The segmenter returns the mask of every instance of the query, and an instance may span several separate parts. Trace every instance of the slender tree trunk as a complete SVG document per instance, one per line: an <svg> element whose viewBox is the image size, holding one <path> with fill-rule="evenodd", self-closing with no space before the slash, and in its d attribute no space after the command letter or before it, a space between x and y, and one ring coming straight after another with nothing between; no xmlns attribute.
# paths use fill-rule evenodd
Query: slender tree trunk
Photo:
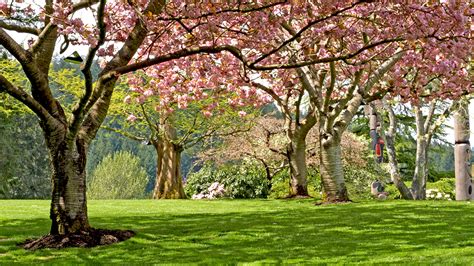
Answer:
<svg viewBox="0 0 474 266"><path fill-rule="evenodd" d="M343 167L341 152L340 140L334 139L332 140L320 145L321 149L320 153L320 169L321 179L323 187L323 201L330 202L342 202L349 201L348 193L345 185ZM323 136L320 136L320 139L323 139Z"/></svg>
<svg viewBox="0 0 474 266"><path fill-rule="evenodd" d="M305 139L299 139L288 144L287 149L287 158L289 163L290 169L290 190L289 197L308 197L307 179L307 175L306 154L306 146Z"/></svg>
<svg viewBox="0 0 474 266"><path fill-rule="evenodd" d="M165 123L160 127L163 132L163 136L159 137L158 140L153 143L157 153L157 159L156 182L153 194L153 199L182 199L186 198L182 182L182 179L180 171L182 147L170 141L176 139L176 131L172 126L167 123Z"/></svg>
<svg viewBox="0 0 474 266"><path fill-rule="evenodd" d="M425 118L420 107L415 105L414 112L415 110L416 128L417 132L416 149L415 169L414 174L412 181L411 191L414 199L417 200L424 200L426 197L426 185L428 172L427 163L427 159L428 149L430 138L428 134L428 130L425 126Z"/></svg>
<svg viewBox="0 0 474 266"><path fill-rule="evenodd" d="M389 127L387 132L385 135L383 129L380 131L385 138L386 149L387 151L390 169L391 179L394 184L399 191L403 199L412 200L413 196L410 190L403 181L401 177L396 156L396 152L394 143L396 128L396 118L392 108L384 100L384 108L387 109L389 116Z"/></svg>
<svg viewBox="0 0 474 266"><path fill-rule="evenodd" d="M427 175L428 171L426 157L427 159L427 148L428 144L426 142L425 136L418 136L417 142L416 153L416 162L411 191L415 200L424 200L426 197L426 183Z"/></svg>

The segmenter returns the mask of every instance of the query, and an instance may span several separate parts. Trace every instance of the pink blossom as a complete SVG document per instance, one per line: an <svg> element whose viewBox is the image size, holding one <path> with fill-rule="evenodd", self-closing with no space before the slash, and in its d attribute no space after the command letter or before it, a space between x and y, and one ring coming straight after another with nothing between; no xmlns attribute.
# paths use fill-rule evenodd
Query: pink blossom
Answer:
<svg viewBox="0 0 474 266"><path fill-rule="evenodd" d="M212 112L211 112L207 110L203 110L202 112L205 117L211 117L212 116Z"/></svg>
<svg viewBox="0 0 474 266"><path fill-rule="evenodd" d="M240 117L244 117L248 114L244 111L239 111L238 114Z"/></svg>
<svg viewBox="0 0 474 266"><path fill-rule="evenodd" d="M127 117L127 121L132 122L136 121L137 119L137 117L135 115L131 114Z"/></svg>

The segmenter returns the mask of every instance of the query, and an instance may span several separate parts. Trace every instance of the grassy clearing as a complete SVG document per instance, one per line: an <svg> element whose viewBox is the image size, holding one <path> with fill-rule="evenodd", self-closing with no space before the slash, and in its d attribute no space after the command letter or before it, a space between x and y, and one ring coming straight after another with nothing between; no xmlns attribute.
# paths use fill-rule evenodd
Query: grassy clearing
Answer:
<svg viewBox="0 0 474 266"><path fill-rule="evenodd" d="M313 206L311 200L231 200L211 201L173 200L161 201L143 200L89 201L89 214L92 225L99 228L120 229L132 229L138 233L136 237L118 244L89 249L72 248L60 250L25 251L15 246L22 240L47 233L50 223L48 217L49 201L13 200L0 201L0 264L8 264L12 262L31 263L59 263L63 264L82 263L90 264L105 263L147 264L156 263L202 263L207 264L260 263L403 263L444 264L448 263L471 264L474 256L474 233L472 222L474 203L438 201L413 202L395 201L357 203L326 206Z"/></svg>

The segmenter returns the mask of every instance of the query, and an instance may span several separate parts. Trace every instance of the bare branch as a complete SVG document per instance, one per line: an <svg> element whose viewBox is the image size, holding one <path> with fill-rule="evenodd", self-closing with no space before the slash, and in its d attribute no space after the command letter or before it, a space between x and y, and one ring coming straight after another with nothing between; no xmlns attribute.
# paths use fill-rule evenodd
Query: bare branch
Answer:
<svg viewBox="0 0 474 266"><path fill-rule="evenodd" d="M30 55L4 30L0 27L0 45L1 45L9 52L20 62L31 61L32 59Z"/></svg>
<svg viewBox="0 0 474 266"><path fill-rule="evenodd" d="M91 71L91 67L96 53L100 46L105 42L106 30L106 26L104 22L104 13L106 1L105 0L101 0L97 12L97 26L99 30L99 36L97 45L94 47L90 47L89 52L83 65L81 68L81 72L83 73L85 80L85 93L80 99L76 106L72 110L73 117L71 123L70 130L71 138L74 138L77 132L84 117L84 110L92 94L93 88L93 79Z"/></svg>
<svg viewBox="0 0 474 266"><path fill-rule="evenodd" d="M430 103L430 104L427 117L425 118L425 122L423 126L425 134L426 133L428 133L428 131L431 126L432 119L436 109L436 100L432 100Z"/></svg>
<svg viewBox="0 0 474 266"><path fill-rule="evenodd" d="M48 121L54 119L45 108L23 89L15 86L7 80L4 76L0 74L0 92L5 92L24 104L30 109L43 121Z"/></svg>
<svg viewBox="0 0 474 266"><path fill-rule="evenodd" d="M260 11L274 7L278 5L284 4L289 2L286 0L283 1L280 1L266 5L260 6L259 7L240 9L242 8L232 8L206 13L196 16L182 16L162 17L158 17L157 20L166 21L177 21L189 19L196 19L194 20L206 18L217 15L225 13L238 13L242 14Z"/></svg>
<svg viewBox="0 0 474 266"><path fill-rule="evenodd" d="M37 53L40 49L43 44L47 39L47 38L51 32L57 28L57 26L52 24L53 23L48 23L41 31L39 34L37 39L30 48L29 51L33 54Z"/></svg>
<svg viewBox="0 0 474 266"><path fill-rule="evenodd" d="M32 55L27 51L26 51L7 34L4 30L0 28L0 44L8 50L18 61L22 66L25 73L32 85L32 94L33 98L37 101L54 116L60 110L50 90L49 89L47 77L40 70L34 62Z"/></svg>
<svg viewBox="0 0 474 266"><path fill-rule="evenodd" d="M100 1L98 0L83 0L73 5L72 10L72 12L75 12L81 9L87 8L93 6L93 5L98 3Z"/></svg>
<svg viewBox="0 0 474 266"><path fill-rule="evenodd" d="M370 90L376 83L380 81L385 74L386 73L402 58L405 53L402 51L397 51L394 56L393 56L381 65L375 72L367 81L362 91L364 94Z"/></svg>
<svg viewBox="0 0 474 266"><path fill-rule="evenodd" d="M354 75L354 79L351 86L348 91L346 95L343 99L339 101L334 111L334 115L335 117L339 115L346 106L348 102L352 99L355 91L359 86L359 85L363 70L358 70Z"/></svg>
<svg viewBox="0 0 474 266"><path fill-rule="evenodd" d="M335 86L336 78L336 71L335 64L334 62L330 62L330 83L326 90L325 96L323 102L323 108L321 111L324 113L328 113L329 110L328 110L330 103L331 96Z"/></svg>
<svg viewBox="0 0 474 266"><path fill-rule="evenodd" d="M118 129L102 125L101 128L109 131L114 132L132 140L139 141L144 141L148 140L146 138L137 136L125 131Z"/></svg>
<svg viewBox="0 0 474 266"><path fill-rule="evenodd" d="M34 35L39 35L39 29L32 27L25 26L14 24L10 24L3 21L0 21L0 28L4 28L3 29L17 32L22 33L26 33Z"/></svg>

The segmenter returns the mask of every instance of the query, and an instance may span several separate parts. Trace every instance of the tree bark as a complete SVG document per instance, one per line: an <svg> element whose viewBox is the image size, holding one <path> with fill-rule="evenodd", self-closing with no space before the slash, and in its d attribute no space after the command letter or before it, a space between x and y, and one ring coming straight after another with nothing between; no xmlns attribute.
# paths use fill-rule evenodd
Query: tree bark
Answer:
<svg viewBox="0 0 474 266"><path fill-rule="evenodd" d="M87 214L86 189L86 170L85 172L86 161L87 145L82 139L78 138L71 140L67 140L67 130L58 126L55 130L51 131L44 127L47 146L49 151L52 168L52 198L50 212L50 217L52 221L50 232L51 235L63 235L88 231L90 227Z"/></svg>
<svg viewBox="0 0 474 266"><path fill-rule="evenodd" d="M402 198L408 200L412 200L413 196L410 190L403 181L401 177L396 156L396 151L394 142L396 131L396 117L394 112L391 106L383 98L383 107L387 110L389 118L389 125L386 135L382 127L381 133L385 140L386 148L388 156L390 168L391 179L400 193Z"/></svg>
<svg viewBox="0 0 474 266"><path fill-rule="evenodd" d="M334 139L326 143L320 145L321 149L320 154L320 169L321 179L323 187L323 201L328 202L344 202L349 201L348 193L345 185L343 167L341 152L340 140ZM320 139L324 138L320 135Z"/></svg>
<svg viewBox="0 0 474 266"><path fill-rule="evenodd" d="M411 191L414 199L417 200L424 200L426 197L426 185L428 173L428 162L427 160L428 150L431 138L429 134L428 129L425 125L425 119L421 110L420 106L415 106L415 115L417 132L416 149L415 169L414 174L412 181Z"/></svg>
<svg viewBox="0 0 474 266"><path fill-rule="evenodd" d="M157 152L157 159L156 182L153 194L153 199L185 199L186 195L183 188L182 179L180 171L182 147L172 142L176 138L176 131L172 126L165 122L161 127L164 135L158 138L158 140L153 142L153 144Z"/></svg>
<svg viewBox="0 0 474 266"><path fill-rule="evenodd" d="M287 145L287 158L289 163L290 171L290 192L288 197L308 197L307 179L307 175L306 152L306 142L305 138L301 139L293 140Z"/></svg>
<svg viewBox="0 0 474 266"><path fill-rule="evenodd" d="M411 191L415 200L424 200L426 197L426 186L428 169L427 166L427 159L426 161L427 155L428 143L426 143L425 136L418 136L417 140L416 157L416 162L414 174L413 178L412 183Z"/></svg>

